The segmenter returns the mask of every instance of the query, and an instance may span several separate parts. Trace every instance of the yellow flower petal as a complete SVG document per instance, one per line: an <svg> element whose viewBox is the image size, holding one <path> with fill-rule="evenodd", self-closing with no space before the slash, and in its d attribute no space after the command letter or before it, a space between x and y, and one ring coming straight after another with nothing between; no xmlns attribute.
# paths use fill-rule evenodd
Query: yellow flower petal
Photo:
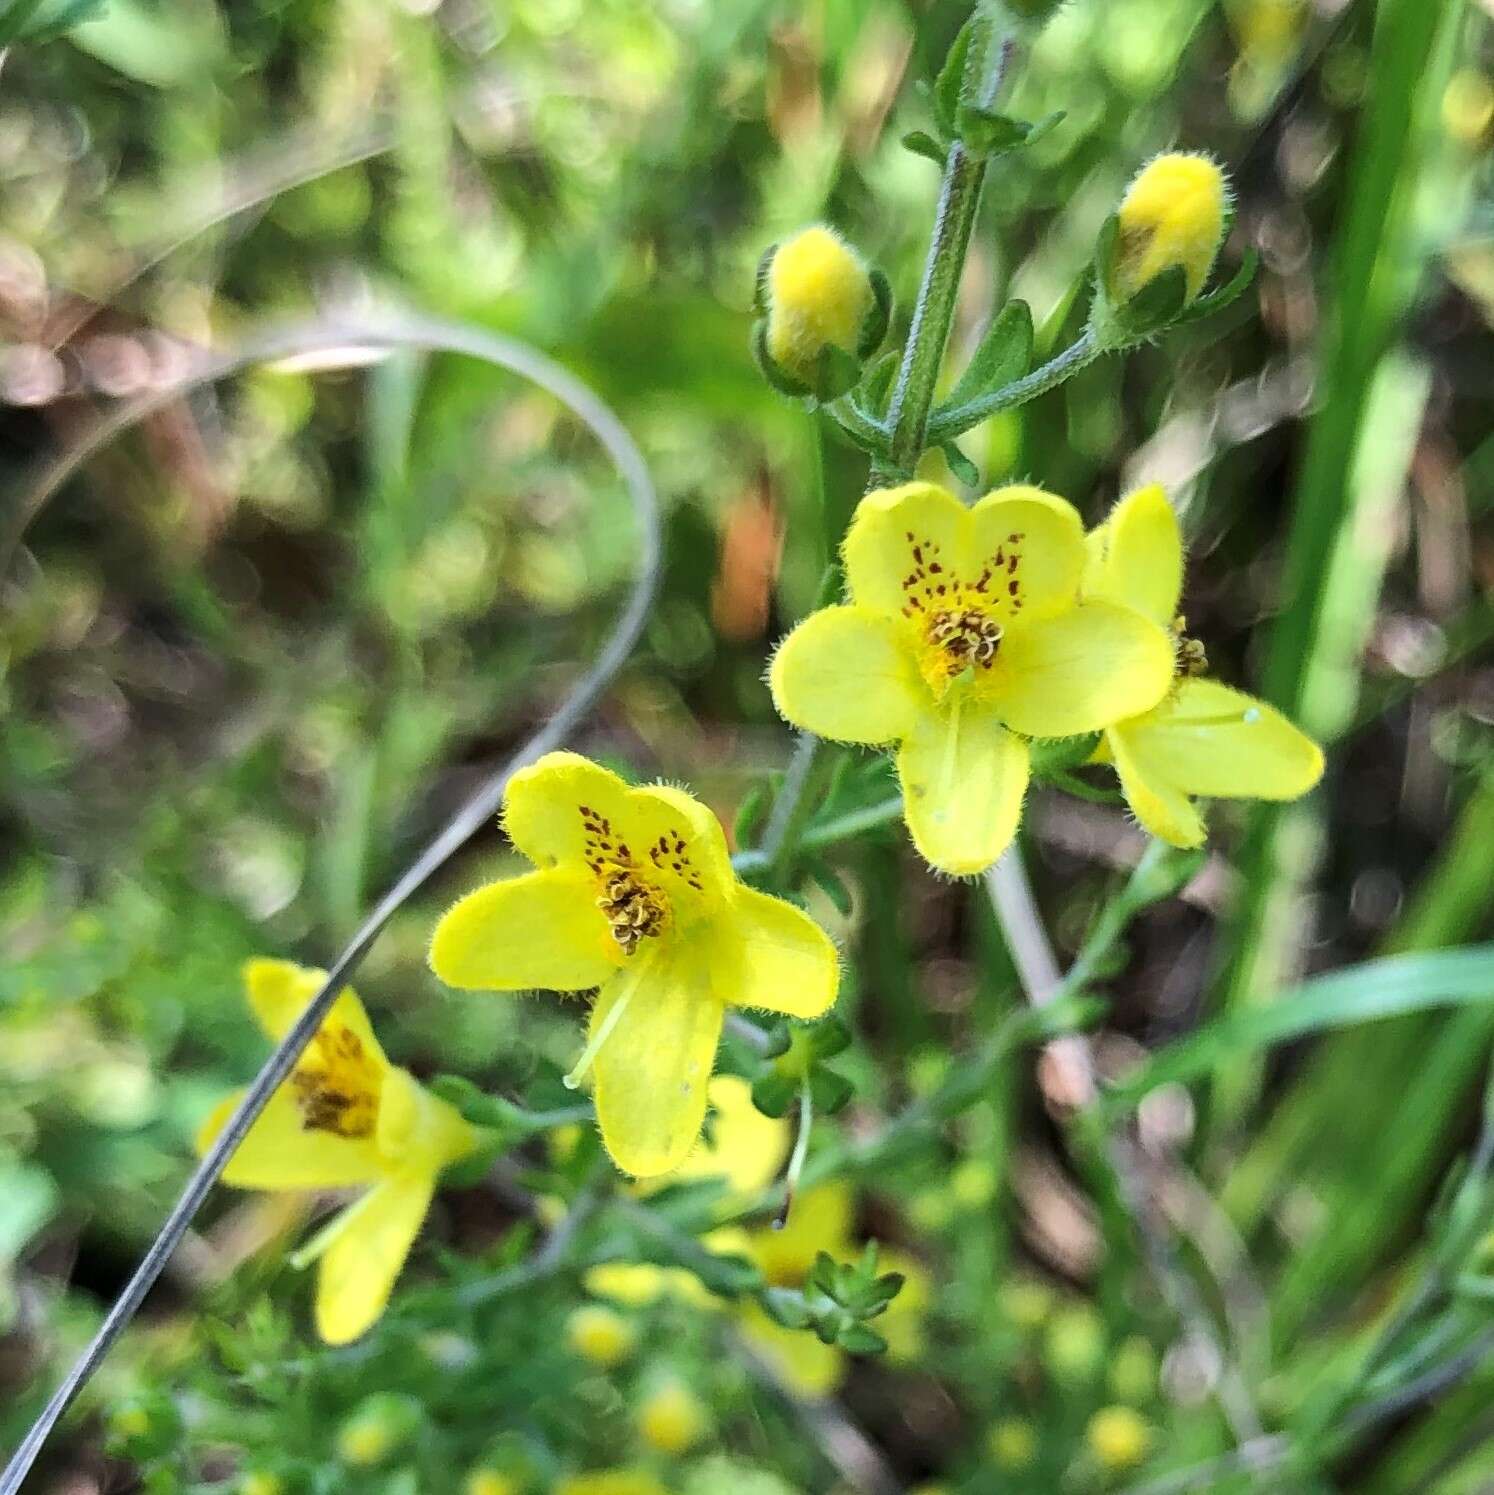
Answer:
<svg viewBox="0 0 1494 1495"><path fill-rule="evenodd" d="M1178 613L1183 579L1183 548L1176 514L1161 484L1153 484L1131 493L1119 502L1105 521L1088 535L1088 559L1083 582L1084 596L1128 606L1168 630Z"/></svg>
<svg viewBox="0 0 1494 1495"><path fill-rule="evenodd" d="M1161 699L1173 677L1174 653L1171 637L1155 624L1128 609L1100 601L1082 603L1060 615L1032 626L1011 627L1002 639L986 689L1002 720L1016 731L1032 736L1060 737L1093 731L1148 709Z"/></svg>
<svg viewBox="0 0 1494 1495"><path fill-rule="evenodd" d="M527 874L480 887L453 906L437 924L430 952L431 969L446 984L463 989L522 990L537 988L570 991L597 986L622 964L624 957L597 902L596 884L584 868L567 866Z"/></svg>
<svg viewBox="0 0 1494 1495"><path fill-rule="evenodd" d="M973 535L973 559L977 577L989 568L992 579L989 587L998 617L1018 616L1025 622L1064 610L1074 602L1086 559L1083 524L1076 510L1066 500L1029 485L1011 485L986 494L970 512Z"/></svg>
<svg viewBox="0 0 1494 1495"><path fill-rule="evenodd" d="M1162 779L1186 794L1214 797L1290 800L1307 793L1320 779L1324 761L1319 747L1274 708L1244 693L1209 679L1186 679L1165 702L1138 720L1120 723L1120 737L1148 777Z"/></svg>
<svg viewBox="0 0 1494 1495"><path fill-rule="evenodd" d="M818 1018L834 1004L839 982L839 967L835 948L827 935L807 913L781 899L738 884L733 894L731 909L721 928L722 952L735 963L729 991L718 981L717 990L735 1005L758 1008L804 1019Z"/></svg>
<svg viewBox="0 0 1494 1495"><path fill-rule="evenodd" d="M274 1094L228 1163L222 1179L234 1187L269 1190L342 1188L374 1181L381 1176L380 1156L371 1137L345 1137L330 1131L306 1129L303 1114L290 1087L284 1084ZM245 1094L241 1089L220 1102L200 1129L196 1141L198 1153L206 1153Z"/></svg>
<svg viewBox="0 0 1494 1495"><path fill-rule="evenodd" d="M1014 836L1029 775L1027 746L1006 730L988 706L965 699L938 711L924 712L898 752L897 763L907 822L917 850L936 869L958 877L981 872L999 857Z"/></svg>
<svg viewBox="0 0 1494 1495"><path fill-rule="evenodd" d="M278 959L257 958L245 962L243 970L249 1004L265 1034L278 1044L327 980L325 971ZM319 1031L331 1033L346 1029L355 1036L363 1053L378 1068L387 1063L362 1003L352 989L344 988L335 1001Z"/></svg>
<svg viewBox="0 0 1494 1495"><path fill-rule="evenodd" d="M629 970L604 984L593 1007L590 1029L593 1039L612 1018L611 1030L594 1057L596 1111L604 1144L619 1169L640 1178L672 1171L683 1162L699 1135L724 1012L703 962L686 947L640 957L650 961L646 971ZM625 1009L613 1018L612 1008L625 997Z"/></svg>
<svg viewBox="0 0 1494 1495"><path fill-rule="evenodd" d="M751 1351L761 1359L786 1387L800 1397L814 1400L828 1396L837 1388L845 1373L848 1358L838 1347L823 1344L811 1330L789 1329L772 1320L757 1304L751 1303L742 1310L740 1320L742 1333Z"/></svg>
<svg viewBox="0 0 1494 1495"><path fill-rule="evenodd" d="M851 598L859 606L889 615L900 616L906 600L905 583L910 576L933 565L941 568L935 575L963 571L968 557L971 528L969 513L954 495L932 483L916 482L872 493L860 500L842 549Z"/></svg>
<svg viewBox="0 0 1494 1495"><path fill-rule="evenodd" d="M775 1178L788 1152L790 1130L786 1119L767 1117L752 1103L750 1083L738 1076L717 1073L708 1084L708 1098L715 1113L710 1130L710 1142L703 1138L678 1168L660 1183L671 1183L709 1177L723 1177L734 1195L753 1197Z"/></svg>
<svg viewBox="0 0 1494 1495"><path fill-rule="evenodd" d="M346 1344L363 1334L382 1313L424 1219L434 1191L434 1180L429 1174L415 1172L388 1178L348 1210L347 1217L320 1256L315 1318L320 1335L328 1344Z"/></svg>
<svg viewBox="0 0 1494 1495"><path fill-rule="evenodd" d="M666 786L630 789L619 777L578 754L555 751L514 776L505 795L504 826L514 845L542 869L563 865L583 869L597 844L587 826L601 824L610 850L631 858L683 908L723 890L733 880L724 834L717 818L694 797Z"/></svg>
<svg viewBox="0 0 1494 1495"><path fill-rule="evenodd" d="M858 606L835 606L812 613L785 638L773 658L769 679L778 712L793 725L833 740L878 745L901 739L929 698L912 651L908 626L899 619Z"/></svg>
<svg viewBox="0 0 1494 1495"><path fill-rule="evenodd" d="M1189 849L1202 845L1206 837L1206 826L1189 798L1164 778L1150 774L1144 760L1131 752L1123 728L1111 728L1105 735L1126 801L1142 826L1154 836L1175 846Z"/></svg>
<svg viewBox="0 0 1494 1495"><path fill-rule="evenodd" d="M376 1136L377 1146L388 1167L403 1170L414 1168L434 1174L468 1154L476 1144L476 1132L454 1107L422 1086L406 1070L393 1066L387 1073L382 1089Z"/></svg>
<svg viewBox="0 0 1494 1495"><path fill-rule="evenodd" d="M1025 484L994 491L969 510L944 489L923 482L867 495L859 504L843 550L853 603L879 613L926 622L940 612L978 610L996 623L1046 616L1070 606L1076 596L1085 561L1083 526L1077 513L1067 501Z"/></svg>
<svg viewBox="0 0 1494 1495"><path fill-rule="evenodd" d="M753 1231L749 1239L749 1254L771 1286L798 1287L804 1282L820 1250L842 1260L852 1252L851 1235L854 1216L854 1196L844 1182L831 1182L801 1192L794 1201L782 1230L770 1228Z"/></svg>

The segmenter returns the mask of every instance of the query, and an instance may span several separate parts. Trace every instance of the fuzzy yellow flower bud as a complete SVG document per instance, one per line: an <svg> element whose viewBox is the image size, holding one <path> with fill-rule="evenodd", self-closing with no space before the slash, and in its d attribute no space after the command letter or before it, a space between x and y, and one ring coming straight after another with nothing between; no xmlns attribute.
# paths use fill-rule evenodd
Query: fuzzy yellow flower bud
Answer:
<svg viewBox="0 0 1494 1495"><path fill-rule="evenodd" d="M602 1368L610 1368L624 1361L634 1349L636 1335L628 1321L612 1310L600 1305L586 1305L573 1311L567 1320L566 1335L571 1347L585 1359Z"/></svg>
<svg viewBox="0 0 1494 1495"><path fill-rule="evenodd" d="M754 350L764 375L781 393L831 398L853 383L860 362L883 340L890 314L891 294L885 275L868 267L858 252L830 227L814 224L768 250L759 265L755 300L760 317L754 329Z"/></svg>
<svg viewBox="0 0 1494 1495"><path fill-rule="evenodd" d="M1157 1372L1156 1352L1149 1340L1137 1335L1126 1338L1109 1358L1106 1380L1112 1394L1121 1400L1135 1403L1144 1402L1155 1393Z"/></svg>
<svg viewBox="0 0 1494 1495"><path fill-rule="evenodd" d="M1131 182L1117 210L1118 233L1115 259L1111 269L1111 290L1118 300L1126 301L1172 266L1183 268L1187 300L1192 301L1202 291L1221 243L1229 191L1222 169L1210 158L1201 154L1172 153L1159 156L1145 166Z"/></svg>
<svg viewBox="0 0 1494 1495"><path fill-rule="evenodd" d="M1063 1382L1084 1381L1095 1374L1104 1352L1104 1328L1099 1316L1086 1304L1073 1304L1060 1309L1050 1320L1046 1328L1044 1344L1044 1358L1051 1375Z"/></svg>
<svg viewBox="0 0 1494 1495"><path fill-rule="evenodd" d="M1494 85L1486 74L1471 68L1464 68L1453 74L1446 87L1441 102L1442 122L1448 134L1464 145L1476 146L1486 137L1494 120Z"/></svg>
<svg viewBox="0 0 1494 1495"><path fill-rule="evenodd" d="M707 1430L709 1421L704 1407L690 1391L678 1382L670 1382L658 1388L643 1402L638 1413L638 1429L645 1442L659 1452L670 1455L681 1455L699 1442Z"/></svg>
<svg viewBox="0 0 1494 1495"><path fill-rule="evenodd" d="M123 1440L142 1437L151 1430L151 1420L147 1409L138 1403L127 1403L114 1409L110 1414L108 1420L109 1432L116 1438Z"/></svg>
<svg viewBox="0 0 1494 1495"><path fill-rule="evenodd" d="M273 1473L255 1470L244 1473L238 1483L238 1495L284 1495L284 1482Z"/></svg>
<svg viewBox="0 0 1494 1495"><path fill-rule="evenodd" d="M1013 1473L1026 1469L1033 1463L1037 1453L1037 1435L1030 1422L1021 1418L1013 1417L1004 1419L993 1426L988 1436L988 1448L992 1461L1003 1471Z"/></svg>
<svg viewBox="0 0 1494 1495"><path fill-rule="evenodd" d="M1146 1455L1151 1441L1151 1430L1145 1419L1132 1408L1118 1405L1101 1408L1091 1419L1085 1433L1090 1450L1101 1465L1112 1471L1125 1470L1141 1462Z"/></svg>
<svg viewBox="0 0 1494 1495"><path fill-rule="evenodd" d="M463 1487L463 1495L519 1495L520 1487L518 1483L512 1476L501 1471L485 1467L472 1470L468 1475Z"/></svg>
<svg viewBox="0 0 1494 1495"><path fill-rule="evenodd" d="M816 225L805 229L779 245L767 269L768 350L777 363L795 376L806 376L827 345L853 354L860 340L862 324L874 301L868 270L856 251L828 226Z"/></svg>

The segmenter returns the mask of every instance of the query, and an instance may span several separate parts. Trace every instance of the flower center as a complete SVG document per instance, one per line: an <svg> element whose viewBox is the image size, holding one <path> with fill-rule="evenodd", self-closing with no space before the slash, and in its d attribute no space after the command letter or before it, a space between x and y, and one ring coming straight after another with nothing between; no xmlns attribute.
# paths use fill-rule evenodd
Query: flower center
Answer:
<svg viewBox="0 0 1494 1495"><path fill-rule="evenodd" d="M1000 625L978 607L966 606L937 611L929 617L927 636L930 643L942 649L950 661L950 673L955 675L971 664L988 668L996 654L1003 631Z"/></svg>
<svg viewBox="0 0 1494 1495"><path fill-rule="evenodd" d="M347 1027L323 1028L315 1035L305 1057L289 1077L302 1118L302 1129L327 1132L354 1140L372 1135L376 1126L379 1098L379 1076L358 1035Z"/></svg>
<svg viewBox="0 0 1494 1495"><path fill-rule="evenodd" d="M598 881L597 906L601 909L620 948L631 957L642 939L662 935L670 916L670 901L658 882L647 878L641 873L629 844L615 834L609 817L584 804L579 807L585 838L584 860ZM696 889L701 885L689 863L684 840L676 836L672 844L667 836L648 848L648 857L658 873L668 866Z"/></svg>
<svg viewBox="0 0 1494 1495"><path fill-rule="evenodd" d="M661 934L668 912L662 893L641 880L631 867L615 866L603 874L600 894L596 900L608 921L614 938L625 954L631 955L642 938Z"/></svg>

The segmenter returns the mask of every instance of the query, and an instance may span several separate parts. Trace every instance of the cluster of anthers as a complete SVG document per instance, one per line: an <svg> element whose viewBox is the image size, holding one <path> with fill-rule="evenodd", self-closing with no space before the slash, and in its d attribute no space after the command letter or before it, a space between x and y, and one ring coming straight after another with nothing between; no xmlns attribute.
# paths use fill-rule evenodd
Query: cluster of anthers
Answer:
<svg viewBox="0 0 1494 1495"><path fill-rule="evenodd" d="M314 1035L310 1052L312 1056L294 1070L290 1079L305 1129L355 1139L372 1136L377 1119L379 1088L378 1077L358 1035L349 1028L327 1026Z"/></svg>
<svg viewBox="0 0 1494 1495"><path fill-rule="evenodd" d="M579 807L585 838L585 862L597 879L600 891L595 903L607 920L614 939L626 955L632 955L643 938L660 935L666 924L670 908L662 892L639 875L630 846L614 836L610 819L585 804ZM693 871L688 868L685 843L676 835L673 845L666 834L649 848L649 856L656 866L662 866L661 858L698 886Z"/></svg>
<svg viewBox="0 0 1494 1495"><path fill-rule="evenodd" d="M1178 614L1173 623L1172 630L1176 641L1178 672L1182 677L1196 677L1204 675L1208 668L1208 660L1205 646L1201 640L1187 635L1187 620L1183 614Z"/></svg>
<svg viewBox="0 0 1494 1495"><path fill-rule="evenodd" d="M989 667L995 657L1003 631L997 622L977 607L958 607L934 612L928 620L927 637L931 644L943 650L952 665L951 674L957 675L970 665Z"/></svg>
<svg viewBox="0 0 1494 1495"><path fill-rule="evenodd" d="M602 891L596 902L608 921L613 936L625 954L631 955L644 937L658 935L664 927L667 911L660 893L638 878L630 867L615 865L603 874Z"/></svg>

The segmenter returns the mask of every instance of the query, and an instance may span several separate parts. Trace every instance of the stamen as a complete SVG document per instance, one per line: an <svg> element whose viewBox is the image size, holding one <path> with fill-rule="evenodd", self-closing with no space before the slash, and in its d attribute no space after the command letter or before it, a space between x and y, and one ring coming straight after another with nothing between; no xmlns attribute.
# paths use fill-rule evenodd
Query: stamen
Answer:
<svg viewBox="0 0 1494 1495"><path fill-rule="evenodd" d="M618 977L622 988L601 1024L588 1041L578 1061L563 1078L564 1086L573 1090L579 1088L600 1051L616 1027L638 988L643 972L647 969L648 961L646 956L630 963Z"/></svg>

